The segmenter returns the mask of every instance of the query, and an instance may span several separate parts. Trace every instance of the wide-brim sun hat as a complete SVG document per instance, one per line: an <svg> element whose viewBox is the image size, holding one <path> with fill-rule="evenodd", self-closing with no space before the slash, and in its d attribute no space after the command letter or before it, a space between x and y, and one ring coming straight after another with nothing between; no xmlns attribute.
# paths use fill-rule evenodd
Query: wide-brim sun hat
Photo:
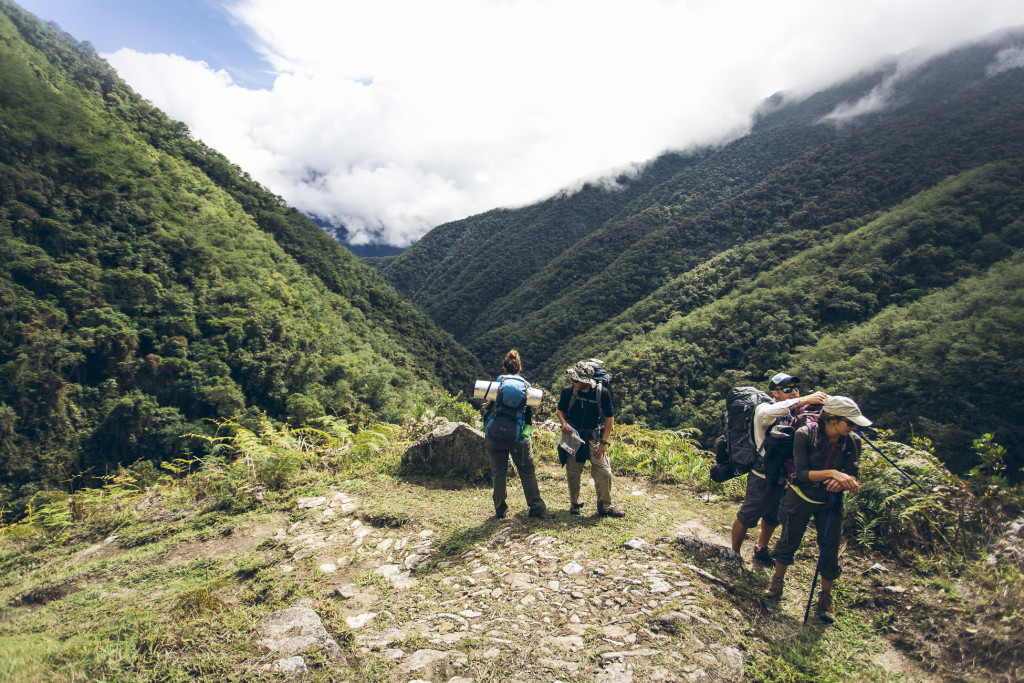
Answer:
<svg viewBox="0 0 1024 683"><path fill-rule="evenodd" d="M580 361L566 371L569 375L572 381L584 383L593 388L596 384L593 378L593 368L584 361Z"/></svg>

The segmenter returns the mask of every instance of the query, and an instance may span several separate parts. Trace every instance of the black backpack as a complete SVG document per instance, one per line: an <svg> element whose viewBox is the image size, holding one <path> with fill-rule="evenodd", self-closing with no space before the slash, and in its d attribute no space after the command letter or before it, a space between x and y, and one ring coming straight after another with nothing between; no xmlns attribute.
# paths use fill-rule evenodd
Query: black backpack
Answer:
<svg viewBox="0 0 1024 683"><path fill-rule="evenodd" d="M754 411L758 405L775 402L768 393L754 387L736 387L727 392L724 432L715 443L716 460L717 464L711 469L711 479L720 483L748 472L760 462L760 454L754 443L753 424Z"/></svg>
<svg viewBox="0 0 1024 683"><path fill-rule="evenodd" d="M610 391L613 380L613 375L606 370L603 365L603 361L592 358L586 363L594 370L593 379L601 384Z"/></svg>

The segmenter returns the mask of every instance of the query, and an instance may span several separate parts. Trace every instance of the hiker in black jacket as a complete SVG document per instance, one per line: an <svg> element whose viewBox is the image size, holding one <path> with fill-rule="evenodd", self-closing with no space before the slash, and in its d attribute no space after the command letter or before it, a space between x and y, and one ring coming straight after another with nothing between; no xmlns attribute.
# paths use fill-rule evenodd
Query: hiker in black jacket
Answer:
<svg viewBox="0 0 1024 683"><path fill-rule="evenodd" d="M573 367L567 370L572 383L562 390L557 409L557 415L564 433L576 432L583 441L574 456L564 457L561 451L562 463L566 468L570 502L570 514L579 515L583 507L579 500L581 474L588 458L591 462L591 470L597 497L597 511L600 516L623 517L625 513L611 504L612 473L607 450L614 422L610 391L594 381L594 369L584 361L580 361Z"/></svg>

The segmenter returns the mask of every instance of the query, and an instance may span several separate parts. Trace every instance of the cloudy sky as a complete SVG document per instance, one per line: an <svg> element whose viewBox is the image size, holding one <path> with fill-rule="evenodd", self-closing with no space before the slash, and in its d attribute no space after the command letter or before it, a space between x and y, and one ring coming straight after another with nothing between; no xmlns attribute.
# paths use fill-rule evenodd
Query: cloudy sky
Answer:
<svg viewBox="0 0 1024 683"><path fill-rule="evenodd" d="M405 246L435 225L498 207L528 204L585 180L628 169L667 150L726 139L744 130L755 106L774 91L805 95L896 54L937 52L1005 27L1024 25L1024 2L1017 0L514 0L19 0L26 9L93 44L133 88L298 209L346 225L357 242L376 241Z"/></svg>

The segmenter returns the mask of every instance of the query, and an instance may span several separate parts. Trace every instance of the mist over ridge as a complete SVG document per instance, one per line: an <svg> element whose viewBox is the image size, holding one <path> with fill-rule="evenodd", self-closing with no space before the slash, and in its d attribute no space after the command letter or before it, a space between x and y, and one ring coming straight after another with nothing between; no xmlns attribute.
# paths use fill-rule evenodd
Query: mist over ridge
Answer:
<svg viewBox="0 0 1024 683"><path fill-rule="evenodd" d="M624 419L660 427L699 427L707 436L715 433L720 400L730 384L761 384L774 372L815 353L815 344L869 324L890 305L903 308L996 266L1019 251L1017 167L1024 158L1023 69L1018 65L1024 38L1018 30L940 55L890 60L843 83L802 98L776 94L761 106L749 133L722 146L662 155L612 191L595 183L520 209L499 209L437 227L401 255L372 261L387 279L476 354L485 366L494 365L508 347L518 348L537 379L557 388L564 380L564 369L580 358L599 356L620 367ZM931 359L929 372L913 386L887 396L881 367L864 369L855 385L839 384L846 373L838 359L807 372L831 391L862 389L867 407L884 416L901 438L909 438L913 424L931 424L949 461L983 431L995 429L1019 460L1022 454L1011 423L988 417L983 391L937 421L924 397L938 395L952 369L946 359ZM814 265L800 254L842 247L844 237L870 228L888 250L862 245L864 260L821 261L822 284L806 279ZM1018 386L1020 381L1003 373L1020 364L1020 348L993 341L1005 366L989 379ZM924 198L954 177L978 187L960 187L961 197ZM724 311L728 302L769 296L754 309ZM495 264L516 276L495 278ZM702 338L681 332L691 322ZM789 306L773 290L788 291Z"/></svg>

